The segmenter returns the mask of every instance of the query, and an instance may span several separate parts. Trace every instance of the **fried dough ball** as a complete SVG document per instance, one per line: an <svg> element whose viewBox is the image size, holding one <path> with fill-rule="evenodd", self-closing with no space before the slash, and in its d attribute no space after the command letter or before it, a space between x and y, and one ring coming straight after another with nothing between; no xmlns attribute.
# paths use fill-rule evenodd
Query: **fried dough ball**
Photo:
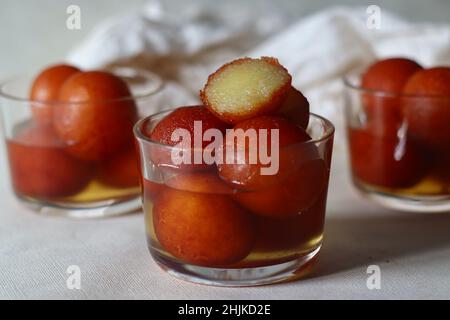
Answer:
<svg viewBox="0 0 450 320"><path fill-rule="evenodd" d="M233 194L233 189L227 184L222 180L221 180L217 174L208 172L197 172L195 173L185 173L177 174L170 178L166 181L166 185L177 190L194 192L203 193L226 194Z"/></svg>
<svg viewBox="0 0 450 320"><path fill-rule="evenodd" d="M378 186L390 188L406 188L414 185L420 181L426 173L426 151L422 149L415 143L406 137L401 140L397 138L377 136L366 130L358 129L352 129L349 133L350 155L353 174L359 179L366 183Z"/></svg>
<svg viewBox="0 0 450 320"><path fill-rule="evenodd" d="M300 91L293 87L292 86L287 96L287 97L280 108L277 114L284 117L303 129L307 129L309 121L309 103L307 99Z"/></svg>
<svg viewBox="0 0 450 320"><path fill-rule="evenodd" d="M15 190L18 194L31 197L44 198L63 197L73 195L82 190L89 182L92 177L92 166L72 157L65 152L63 143L57 137L53 129L49 124L34 126L25 129L16 139L8 141L8 150L12 181Z"/></svg>
<svg viewBox="0 0 450 320"><path fill-rule="evenodd" d="M227 132L222 150L219 151L224 158L219 160L217 166L220 177L233 186L239 189L250 190L257 190L266 188L272 185L277 185L288 176L297 171L296 164L299 158L298 153L300 149L295 147L288 148L288 146L301 143L311 139L309 135L302 129L296 126L284 118L272 116L262 116L243 121L236 125L232 131ZM260 153L268 154L272 148L279 151L278 162L278 170L273 174L263 174L261 169L270 166L261 161ZM260 134L261 130L267 130L267 151L262 145L265 139L260 141ZM279 139L273 146L272 144L272 130L278 130ZM253 143L246 137L253 137ZM272 162L277 161L273 157Z"/></svg>
<svg viewBox="0 0 450 320"><path fill-rule="evenodd" d="M103 184L118 188L127 188L139 186L140 172L136 150L133 145L116 154L109 160L103 163L99 167L99 179Z"/></svg>
<svg viewBox="0 0 450 320"><path fill-rule="evenodd" d="M210 267L229 265L241 261L249 254L254 244L255 232L252 218L248 213L233 202L228 196L220 195L195 193L171 189L167 189L158 196L153 206L153 219L156 236L163 248L176 257L188 263Z"/></svg>
<svg viewBox="0 0 450 320"><path fill-rule="evenodd" d="M224 65L209 77L204 89L200 92L200 96L203 103L210 111L223 121L232 124L255 117L265 115L276 113L286 98L291 88L291 76L288 72L275 58L263 57L259 59L244 58L233 61Z"/></svg>
<svg viewBox="0 0 450 320"><path fill-rule="evenodd" d="M362 76L361 86L372 91L363 94L363 101L365 109L372 132L378 135L389 136L394 137L402 124L401 105L402 105L400 96L402 93L403 87L411 76L422 69L420 65L414 61L404 58L391 58L382 60L376 62L369 67Z"/></svg>
<svg viewBox="0 0 450 320"><path fill-rule="evenodd" d="M327 188L325 187L318 198L308 209L297 215L285 217L281 219L272 217L258 216L256 220L257 232L257 238L255 246L255 250L261 251L284 250L293 249L297 247L309 247L311 241L316 241L322 237L324 225L326 206L327 192Z"/></svg>
<svg viewBox="0 0 450 320"><path fill-rule="evenodd" d="M163 193L163 191L168 188L164 185L164 184L156 182L151 181L143 178L142 183L142 190L145 200L149 200L154 202L159 195Z"/></svg>
<svg viewBox="0 0 450 320"><path fill-rule="evenodd" d="M446 151L450 150L450 67L434 67L436 68L425 69L415 74L409 79L404 88L403 92L407 95L411 96L404 99L403 108L403 113L408 125L409 133L424 144L435 149L442 151Z"/></svg>
<svg viewBox="0 0 450 320"><path fill-rule="evenodd" d="M293 173L283 180L280 180L278 184L265 189L247 192L239 192L234 195L234 199L240 204L252 212L259 215L275 218L280 218L298 215L309 208L317 199L325 186L327 170L324 159L317 159L308 161L301 166Z"/></svg>
<svg viewBox="0 0 450 320"><path fill-rule="evenodd" d="M418 63L412 60L404 58L390 58L386 59L380 60L372 64L365 72L362 77L362 81L361 86L366 89L388 93L401 94L405 84L411 76L422 68Z"/></svg>
<svg viewBox="0 0 450 320"><path fill-rule="evenodd" d="M127 144L133 144L132 128L137 118L137 109L127 85L123 80L107 72L99 71L79 72L68 79L60 89L59 100L63 102L54 109L53 122L57 135L67 144L69 153L83 160L98 161L106 160Z"/></svg>
<svg viewBox="0 0 450 320"><path fill-rule="evenodd" d="M190 164L185 163L177 164L172 160L172 149L164 147L154 147L152 151L152 159L155 164L169 167L180 168L191 170L204 169L209 168L209 164L204 162L203 151L211 142L202 140L204 133L209 129L218 129L223 135L229 125L216 118L212 113L202 106L189 106L185 107L181 107L172 112L158 123L151 132L144 132L145 135L151 139L164 145L171 146L179 145L181 141L172 141L172 135L175 130L183 129L187 131L191 138L190 145L181 147L182 151L190 152ZM200 122L202 127L201 137L195 136L194 129L195 122ZM194 139L201 139L201 148L195 149ZM194 163L195 155L198 152L201 157L199 163Z"/></svg>
<svg viewBox="0 0 450 320"><path fill-rule="evenodd" d="M50 123L52 120L54 103L58 100L59 91L65 81L73 75L81 71L77 68L69 65L62 64L49 67L45 69L35 78L30 91L30 100L39 102L32 103L32 113L35 120L42 123Z"/></svg>

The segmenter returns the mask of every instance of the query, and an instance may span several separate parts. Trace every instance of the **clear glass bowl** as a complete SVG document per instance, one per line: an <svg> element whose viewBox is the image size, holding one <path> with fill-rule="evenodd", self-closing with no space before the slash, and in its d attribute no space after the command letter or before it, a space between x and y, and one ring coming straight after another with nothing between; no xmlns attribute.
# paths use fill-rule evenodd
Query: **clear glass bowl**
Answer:
<svg viewBox="0 0 450 320"><path fill-rule="evenodd" d="M299 277L308 270L321 248L334 132L334 126L324 118L311 114L308 131L313 140L281 148L279 170L268 187L263 189L251 188L245 190L222 180L216 164L200 167L178 166L170 163L170 155L174 152L180 152L179 148L160 144L148 138L144 133L149 132L172 111L166 111L143 119L136 124L134 130L139 150L142 174L143 200L148 246L153 259L167 272L179 278L198 283L222 286L249 286L273 283ZM190 153L195 151L182 149Z"/></svg>
<svg viewBox="0 0 450 320"><path fill-rule="evenodd" d="M450 211L450 97L398 95L360 88L361 70L359 69L344 77L345 91L345 112L352 177L355 186L365 197L385 207L406 211L429 212L443 212Z"/></svg>
<svg viewBox="0 0 450 320"><path fill-rule="evenodd" d="M3 127L10 167L11 184L18 199L36 212L47 215L66 216L77 218L96 218L132 212L140 208L140 178L131 124L128 138L121 146L118 152L99 162L79 159L71 154L69 148L77 148L77 141L70 145L61 141L55 133L53 123L40 120L32 114L47 107L57 108L63 105L69 105L74 108L81 108L86 104L102 104L107 107L120 106L127 104L135 104L138 109L149 109L156 94L162 87L161 79L148 71L120 67L107 70L127 81L133 96L107 101L89 101L73 103L30 101L27 96L36 74L17 77L0 84L0 104ZM102 137L107 145L110 142L107 137Z"/></svg>

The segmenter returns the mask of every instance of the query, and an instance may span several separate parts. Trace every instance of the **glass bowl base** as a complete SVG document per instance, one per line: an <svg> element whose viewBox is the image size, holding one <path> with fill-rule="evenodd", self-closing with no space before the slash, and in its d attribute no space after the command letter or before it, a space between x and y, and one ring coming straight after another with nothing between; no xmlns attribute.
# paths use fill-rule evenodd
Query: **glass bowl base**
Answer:
<svg viewBox="0 0 450 320"><path fill-rule="evenodd" d="M450 212L450 196L446 195L419 195L415 196L395 195L375 189L358 181L354 181L354 185L356 186L356 190L365 198L383 207L400 211L415 212L427 212L431 213Z"/></svg>
<svg viewBox="0 0 450 320"><path fill-rule="evenodd" d="M320 250L321 246L319 246L307 254L293 260L275 265L247 268L211 268L192 265L174 261L162 255L155 250L151 250L152 255L156 262L164 271L177 278L198 284L223 287L243 287L267 285L277 283L290 281L301 278L310 272Z"/></svg>
<svg viewBox="0 0 450 320"><path fill-rule="evenodd" d="M55 216L77 219L94 219L111 217L134 213L135 213L141 210L141 198L138 196L128 197L124 199L113 199L90 203L69 204L61 202L46 202L30 198L17 195L19 201L36 213L45 216Z"/></svg>

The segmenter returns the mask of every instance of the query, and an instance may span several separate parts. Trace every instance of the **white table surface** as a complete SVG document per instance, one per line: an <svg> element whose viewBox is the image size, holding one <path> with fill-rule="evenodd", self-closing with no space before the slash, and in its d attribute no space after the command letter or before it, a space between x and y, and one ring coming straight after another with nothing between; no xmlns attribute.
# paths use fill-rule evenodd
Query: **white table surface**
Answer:
<svg viewBox="0 0 450 320"><path fill-rule="evenodd" d="M14 198L7 183L4 156L1 161L2 174L0 178L2 183L0 218L0 298L118 299L328 299L335 299L450 298L450 215L402 213L380 209L366 202L357 195L350 185L343 150L336 149L335 153L328 205L324 245L314 272L308 277L299 281L271 286L251 288L217 288L192 284L178 280L161 271L151 258L145 243L143 214L138 214L110 219L82 221L39 216L24 208ZM78 265L81 270L81 290L68 290L66 284L67 276L66 269L71 265ZM369 265L378 265L381 270L381 290L369 290L366 285L368 275L366 271Z"/></svg>
<svg viewBox="0 0 450 320"><path fill-rule="evenodd" d="M362 298L366 299L395 298L450 298L450 215L403 213L380 209L359 197L350 184L344 149L335 148L328 206L324 245L314 273L300 281L266 287L248 288L216 288L191 284L174 279L159 269L151 259L146 246L142 214L101 220L80 221L38 216L20 205L10 191L4 144L0 146L0 298L59 298L70 299L97 298L189 299L287 299ZM47 27L40 24L44 21L59 21L54 11L62 7L51 1L28 1L28 6L20 7L17 1L1 0L3 9L0 13L0 38L2 42L0 53L0 76L4 77L33 66L44 64L64 56L73 41L81 39L81 34L72 33L68 36L67 30ZM434 1L434 9L427 5L421 13L426 18L444 19L450 10L450 2ZM81 290L68 290L66 284L66 268L72 264L81 267ZM119 12L124 8L120 1L96 2L90 5L85 1L79 1L89 8L100 8L98 16ZM370 290L366 287L367 267L374 264L381 268L381 290ZM48 42L51 46L46 50L35 41L44 39L45 29L49 33ZM413 17L418 11L413 4L404 8ZM19 12L36 12L35 16L19 19ZM312 2L304 1L306 5L307 11L313 9ZM93 23L96 18L88 15L88 25ZM282 1L287 7L295 5L288 1ZM143 1L131 1L134 7ZM36 35L30 32L35 27ZM401 11L403 6L395 5Z"/></svg>

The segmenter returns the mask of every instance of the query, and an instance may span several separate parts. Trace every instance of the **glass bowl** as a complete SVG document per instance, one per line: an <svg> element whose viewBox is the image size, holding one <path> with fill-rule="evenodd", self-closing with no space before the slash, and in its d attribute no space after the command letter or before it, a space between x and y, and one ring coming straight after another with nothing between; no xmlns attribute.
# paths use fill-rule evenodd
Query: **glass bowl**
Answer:
<svg viewBox="0 0 450 320"><path fill-rule="evenodd" d="M124 136L128 135L114 153L109 155L100 161L93 161L76 157L71 151L83 145L78 141L62 142L55 132L52 121L44 121L35 115L45 108L55 108L67 106L73 109L82 108L88 104L98 104L105 108L115 108L134 104L138 110L152 105L155 94L159 92L162 86L162 80L152 73L142 70L120 67L107 70L127 81L133 96L107 101L87 101L72 103L32 101L28 99L29 90L36 74L16 77L0 84L0 104L4 134L10 168L11 185L18 199L36 212L43 214L79 218L97 218L132 212L140 208L140 179L137 159L132 131L132 127L137 119L130 121L129 133L123 132ZM105 129L105 133L101 138L104 145L114 143Z"/></svg>
<svg viewBox="0 0 450 320"><path fill-rule="evenodd" d="M361 88L360 83L362 68L349 73L344 79L345 89L345 113L352 178L354 184L363 196L385 207L406 211L429 212L450 212L450 125L445 125L445 121L450 121L450 97L399 95Z"/></svg>
<svg viewBox="0 0 450 320"><path fill-rule="evenodd" d="M308 130L313 140L280 148L278 172L271 173L269 185L262 189L255 187L244 189L224 180L220 175L219 149L215 150L214 163L204 161L206 166L187 165L172 161L171 156L182 151L192 155L197 151L185 149L178 146L169 146L153 141L145 135L173 110L169 110L140 120L135 126L134 130L140 157L142 176L143 199L148 247L153 258L165 271L179 278L198 283L221 286L248 286L268 284L298 277L308 270L321 248L334 132L333 124L323 118L311 113ZM240 166L231 166L231 170L241 170Z"/></svg>

